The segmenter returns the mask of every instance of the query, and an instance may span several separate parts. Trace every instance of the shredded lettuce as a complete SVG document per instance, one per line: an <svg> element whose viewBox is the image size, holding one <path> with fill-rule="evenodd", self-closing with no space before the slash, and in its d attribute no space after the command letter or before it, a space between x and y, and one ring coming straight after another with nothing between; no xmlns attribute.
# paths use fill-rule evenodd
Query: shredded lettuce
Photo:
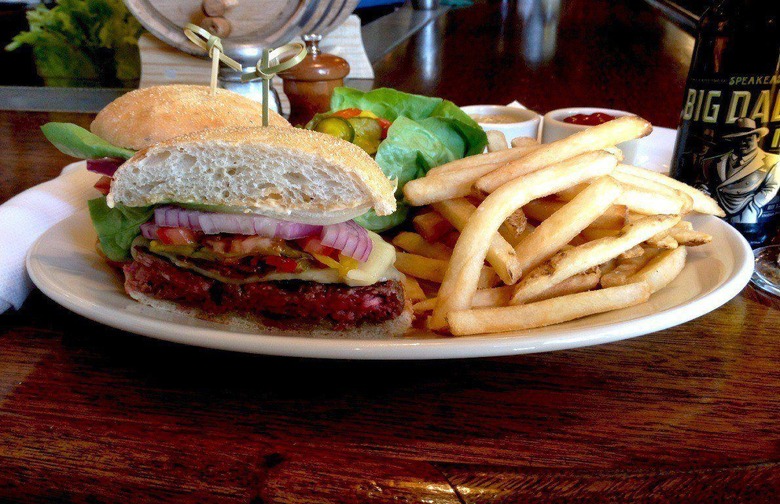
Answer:
<svg viewBox="0 0 780 504"><path fill-rule="evenodd" d="M350 88L335 88L331 101L332 112L353 107L370 111L378 116L393 121L387 137L380 145L375 159L388 178L399 181L396 196L399 201L399 209L390 216L379 217L371 212L354 220L372 231L383 231L404 222L409 208L401 203L403 197L402 188L409 181L422 177L432 168L451 161L482 152L487 143L486 134L478 124L452 102L439 98L420 96L386 88L382 88L366 92Z"/></svg>
<svg viewBox="0 0 780 504"><path fill-rule="evenodd" d="M87 201L91 218L98 235L101 249L106 256L113 261L120 262L128 260L130 256L130 250L132 242L140 233L140 226L151 219L154 213L153 207L129 207L118 204L113 208L108 207L105 196Z"/></svg>

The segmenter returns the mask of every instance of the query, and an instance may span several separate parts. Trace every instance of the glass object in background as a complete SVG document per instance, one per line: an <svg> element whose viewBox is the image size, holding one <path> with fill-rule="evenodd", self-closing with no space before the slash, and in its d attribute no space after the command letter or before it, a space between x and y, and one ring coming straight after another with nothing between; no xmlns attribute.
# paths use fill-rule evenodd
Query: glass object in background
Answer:
<svg viewBox="0 0 780 504"><path fill-rule="evenodd" d="M684 103L671 171L672 176L704 191L716 199L727 215L725 219L742 233L754 248L768 244L776 237L780 220L780 102L778 98L780 83L780 3L763 0L718 0L701 18L684 98Z"/></svg>
<svg viewBox="0 0 780 504"><path fill-rule="evenodd" d="M754 250L755 262L755 270L751 280L755 287L772 294L776 296L780 296L780 245L772 245L763 247Z"/></svg>
<svg viewBox="0 0 780 504"><path fill-rule="evenodd" d="M520 0L517 7L523 21L522 32L522 52L527 63L535 65L547 62L554 56L557 44L558 25L561 0Z"/></svg>

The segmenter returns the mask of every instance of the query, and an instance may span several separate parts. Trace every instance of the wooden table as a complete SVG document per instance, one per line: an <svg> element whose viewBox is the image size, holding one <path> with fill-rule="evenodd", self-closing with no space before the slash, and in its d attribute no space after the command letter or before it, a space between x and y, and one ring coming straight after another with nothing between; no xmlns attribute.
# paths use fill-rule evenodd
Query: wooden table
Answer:
<svg viewBox="0 0 780 504"><path fill-rule="evenodd" d="M714 312L676 328L609 345L528 356L436 362L337 362L241 355L165 343L110 329L68 312L35 291L20 311L0 314L0 500L42 502L362 502L496 503L553 501L678 502L776 502L780 491L780 304L749 289ZM535 46L523 37L530 29L514 4L484 5L453 11L377 64L377 84L447 97L459 103L502 103L517 99L540 111L569 105L590 104L632 110L663 126L675 126L693 40L642 4L569 0L561 10L556 52L549 61L527 62L522 49ZM49 178L70 160L43 141L37 126L53 119L88 125L88 115L27 114L0 112L0 201Z"/></svg>

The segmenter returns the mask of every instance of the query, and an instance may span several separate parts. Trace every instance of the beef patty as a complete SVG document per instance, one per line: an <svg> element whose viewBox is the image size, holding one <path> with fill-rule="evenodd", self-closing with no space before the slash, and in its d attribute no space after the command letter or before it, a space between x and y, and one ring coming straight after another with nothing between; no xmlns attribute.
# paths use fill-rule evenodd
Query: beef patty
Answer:
<svg viewBox="0 0 780 504"><path fill-rule="evenodd" d="M238 285L225 283L201 275L195 272L177 267L165 259L138 248L135 261L124 265L125 289L129 292L139 292L157 299L175 302L188 307L197 308L209 314L238 313L274 318L292 318L315 322L325 319L332 321L337 329L345 329L365 323L378 323L395 318L403 312L404 304L403 286L397 281L384 281L370 286L350 287L343 284L323 284L299 280L259 282Z"/></svg>

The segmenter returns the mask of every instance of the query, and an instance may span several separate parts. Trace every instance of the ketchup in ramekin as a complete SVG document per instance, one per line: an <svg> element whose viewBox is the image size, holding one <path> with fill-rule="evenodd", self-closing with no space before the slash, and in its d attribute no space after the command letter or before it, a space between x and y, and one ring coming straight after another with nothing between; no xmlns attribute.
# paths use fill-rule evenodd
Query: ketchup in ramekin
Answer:
<svg viewBox="0 0 780 504"><path fill-rule="evenodd" d="M615 119L617 117L601 112L595 112L591 114L577 114L564 118L562 121L566 123L578 125L591 126L599 125Z"/></svg>

